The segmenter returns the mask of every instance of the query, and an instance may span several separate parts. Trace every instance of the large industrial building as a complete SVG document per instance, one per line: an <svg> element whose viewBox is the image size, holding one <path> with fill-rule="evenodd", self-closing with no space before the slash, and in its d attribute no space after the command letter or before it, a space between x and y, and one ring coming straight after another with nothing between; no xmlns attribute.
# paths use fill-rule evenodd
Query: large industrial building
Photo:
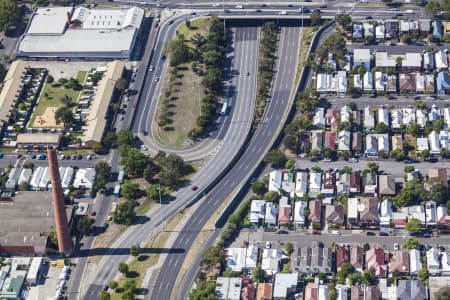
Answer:
<svg viewBox="0 0 450 300"><path fill-rule="evenodd" d="M25 33L22 37L18 46L16 56L28 58L50 58L101 59L129 59L136 41L144 15L144 10L137 7L125 8L91 9L84 7L42 7L35 10Z"/></svg>

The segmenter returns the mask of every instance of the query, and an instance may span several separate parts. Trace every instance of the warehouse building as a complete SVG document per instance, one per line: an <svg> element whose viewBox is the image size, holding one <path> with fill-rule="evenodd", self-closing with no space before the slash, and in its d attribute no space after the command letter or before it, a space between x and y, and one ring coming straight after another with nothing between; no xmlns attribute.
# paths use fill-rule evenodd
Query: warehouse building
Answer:
<svg viewBox="0 0 450 300"><path fill-rule="evenodd" d="M26 31L17 47L16 56L28 58L47 58L104 59L129 59L135 44L144 16L144 10L138 7L124 8L91 9L84 7L42 7L35 10Z"/></svg>
<svg viewBox="0 0 450 300"><path fill-rule="evenodd" d="M39 150L44 150L48 148L58 148L62 138L62 133L21 133L17 135L16 146L18 149Z"/></svg>

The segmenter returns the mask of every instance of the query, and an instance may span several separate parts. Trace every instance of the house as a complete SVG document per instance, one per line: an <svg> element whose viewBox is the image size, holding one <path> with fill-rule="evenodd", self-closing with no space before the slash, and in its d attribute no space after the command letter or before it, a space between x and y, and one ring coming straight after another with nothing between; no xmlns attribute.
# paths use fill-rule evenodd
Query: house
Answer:
<svg viewBox="0 0 450 300"><path fill-rule="evenodd" d="M382 227L386 227L390 226L392 218L393 218L392 204L389 199L385 199L381 202L380 207L380 226Z"/></svg>
<svg viewBox="0 0 450 300"><path fill-rule="evenodd" d="M450 127L450 108L443 108L443 118L445 122L447 125L447 127Z"/></svg>
<svg viewBox="0 0 450 300"><path fill-rule="evenodd" d="M265 224L268 225L277 225L276 221L277 219L277 215L278 211L274 204L270 202L268 202L267 204L266 202L265 219Z"/></svg>
<svg viewBox="0 0 450 300"><path fill-rule="evenodd" d="M445 168L432 168L428 169L428 178L430 179L437 178L440 183L448 187L448 178L447 169Z"/></svg>
<svg viewBox="0 0 450 300"><path fill-rule="evenodd" d="M350 193L360 193L361 191L361 172L359 171L352 171L352 172L350 175L350 182L349 189Z"/></svg>
<svg viewBox="0 0 450 300"><path fill-rule="evenodd" d="M371 156L378 157L381 151L385 154L388 154L390 150L389 149L389 135L387 134L367 134L366 137L366 150L365 152L367 156Z"/></svg>
<svg viewBox="0 0 450 300"><path fill-rule="evenodd" d="M86 194L92 189L94 182L96 174L96 172L94 168L87 168L83 169L79 169L76 173L75 178L73 183L73 187L76 189L85 190Z"/></svg>
<svg viewBox="0 0 450 300"><path fill-rule="evenodd" d="M365 39L367 37L373 37L374 35L374 25L368 22L364 22L366 23L363 23L364 33L364 35Z"/></svg>
<svg viewBox="0 0 450 300"><path fill-rule="evenodd" d="M399 87L400 93L416 93L416 85L415 74L407 74L401 73L399 76Z"/></svg>
<svg viewBox="0 0 450 300"><path fill-rule="evenodd" d="M278 223L281 225L286 225L290 223L290 207L281 207L280 205L278 219Z"/></svg>
<svg viewBox="0 0 450 300"><path fill-rule="evenodd" d="M416 141L416 147L417 151L421 152L422 151L427 150L427 151L429 150L428 143L428 138L417 138Z"/></svg>
<svg viewBox="0 0 450 300"><path fill-rule="evenodd" d="M318 297L319 291L319 287L318 283L312 282L310 282L306 285L305 290L305 299L312 300L319 300L319 295Z"/></svg>
<svg viewBox="0 0 450 300"><path fill-rule="evenodd" d="M385 125L389 126L389 114L388 110L384 107L380 107L378 110L378 124L380 123L384 123Z"/></svg>
<svg viewBox="0 0 450 300"><path fill-rule="evenodd" d="M353 111L352 112L352 118L353 124L359 127L362 124L361 111L357 110Z"/></svg>
<svg viewBox="0 0 450 300"><path fill-rule="evenodd" d="M373 129L375 126L375 121L374 114L371 110L370 106L366 106L364 110L364 121L363 123L365 128L368 129Z"/></svg>
<svg viewBox="0 0 450 300"><path fill-rule="evenodd" d="M281 189L290 195L293 196L294 191L295 189L294 174L290 172L284 172L282 175L282 182Z"/></svg>
<svg viewBox="0 0 450 300"><path fill-rule="evenodd" d="M423 37L427 37L430 32L431 24L431 20L427 19L420 19L419 22L419 31L421 36Z"/></svg>
<svg viewBox="0 0 450 300"><path fill-rule="evenodd" d="M426 252L427 264L427 268L430 274L433 275L439 274L440 270L440 265L439 252L435 249L437 248L432 247Z"/></svg>
<svg viewBox="0 0 450 300"><path fill-rule="evenodd" d="M347 123L351 123L352 111L352 109L347 105L345 105L341 108L340 113L340 120L341 124Z"/></svg>
<svg viewBox="0 0 450 300"><path fill-rule="evenodd" d="M271 275L275 274L279 271L280 267L281 260L284 258L282 251L283 250L272 248L270 249L264 249L263 251L261 263L261 267L267 274Z"/></svg>
<svg viewBox="0 0 450 300"><path fill-rule="evenodd" d="M320 242L313 242L311 246L307 246L297 249L297 256L293 259L297 261L296 265L299 271L304 274L316 274L322 272L328 274L332 272L333 262L333 253L331 247L326 247Z"/></svg>
<svg viewBox="0 0 450 300"><path fill-rule="evenodd" d="M415 20L409 22L409 31L410 35L414 36L418 36L419 34L419 22Z"/></svg>
<svg viewBox="0 0 450 300"><path fill-rule="evenodd" d="M350 142L351 132L346 130L342 130L338 132L338 137L337 135L338 141L338 151L350 151Z"/></svg>
<svg viewBox="0 0 450 300"><path fill-rule="evenodd" d="M365 68L366 72L369 72L371 69L371 58L370 49L355 49L353 55L353 64L354 68L356 68L361 65Z"/></svg>
<svg viewBox="0 0 450 300"><path fill-rule="evenodd" d="M375 67L376 65L378 71L387 72L388 70L396 68L397 64L397 57L402 57L400 56L390 55L386 52L376 52L375 55Z"/></svg>
<svg viewBox="0 0 450 300"><path fill-rule="evenodd" d="M362 151L362 133L359 131L352 133L352 149L350 149L356 153L361 153Z"/></svg>
<svg viewBox="0 0 450 300"><path fill-rule="evenodd" d="M354 244L353 243L350 247L350 262L353 266L355 270L356 271L360 273L363 271L364 267L364 252L363 248L358 245Z"/></svg>
<svg viewBox="0 0 450 300"><path fill-rule="evenodd" d="M336 180L336 176L335 173L331 172L326 172L323 177L323 186L322 184L321 194L323 194L327 196L333 196L335 191Z"/></svg>
<svg viewBox="0 0 450 300"><path fill-rule="evenodd" d="M362 41L363 39L363 28L362 24L357 23L353 23L353 32L352 37L353 41Z"/></svg>
<svg viewBox="0 0 450 300"><path fill-rule="evenodd" d="M331 151L335 151L336 149L336 141L337 135L336 137L336 132L327 131L326 133L325 131L324 148L325 149L330 149Z"/></svg>
<svg viewBox="0 0 450 300"><path fill-rule="evenodd" d="M325 123L327 127L332 127L337 126L339 113L339 110L329 108L331 109L327 109L325 117Z"/></svg>
<svg viewBox="0 0 450 300"><path fill-rule="evenodd" d="M405 54L405 58L402 62L401 67L402 72L420 72L422 68L422 57L421 53L412 53L410 52Z"/></svg>
<svg viewBox="0 0 450 300"><path fill-rule="evenodd" d="M425 75L423 75L419 73L417 73L415 77L416 81L416 93L421 94L423 94L425 91Z"/></svg>
<svg viewBox="0 0 450 300"><path fill-rule="evenodd" d="M442 148L449 149L450 147L450 139L448 131L444 130L441 130L439 134L440 147ZM433 121L435 121L434 119Z"/></svg>
<svg viewBox="0 0 450 300"><path fill-rule="evenodd" d="M361 197L359 203L358 207L359 217L359 222L360 222L362 226L369 227L377 227L379 224L379 220L378 209L379 201L377 198L369 197Z"/></svg>
<svg viewBox="0 0 450 300"><path fill-rule="evenodd" d="M390 264L389 265L389 269L390 273L394 273L392 272L397 271L402 275L409 275L410 269L409 261L410 263L409 255L409 251L407 250L397 250L395 251L394 251L392 260Z"/></svg>
<svg viewBox="0 0 450 300"><path fill-rule="evenodd" d="M436 81L436 90L438 95L446 95L450 90L450 79L448 74L447 71L441 71L437 74Z"/></svg>
<svg viewBox="0 0 450 300"><path fill-rule="evenodd" d="M344 209L340 204L337 204L333 205L326 205L325 208L325 219L328 224L331 224L341 226L344 224Z"/></svg>
<svg viewBox="0 0 450 300"><path fill-rule="evenodd" d="M309 183L309 195L313 197L318 195L319 194L321 190L322 180L322 173L318 172L310 172Z"/></svg>
<svg viewBox="0 0 450 300"><path fill-rule="evenodd" d="M386 88L386 92L393 94L395 94L397 91L397 76L395 75L388 75L387 78Z"/></svg>
<svg viewBox="0 0 450 300"><path fill-rule="evenodd" d="M432 23L433 33L432 33L434 41L441 41L443 36L442 29L442 25L441 21L437 20L434 20Z"/></svg>
<svg viewBox="0 0 450 300"><path fill-rule="evenodd" d="M281 188L282 182L282 173L279 171L275 170L269 173L269 186L268 190L271 191L273 191L279 193Z"/></svg>
<svg viewBox="0 0 450 300"><path fill-rule="evenodd" d="M321 224L321 214L322 204L321 200L312 200L314 201L309 201L309 207L310 213L308 217L310 222L312 223Z"/></svg>
<svg viewBox="0 0 450 300"><path fill-rule="evenodd" d="M349 192L350 176L350 174L344 173L340 173L339 175L339 179L336 184L336 194L339 195L344 195L348 196Z"/></svg>
<svg viewBox="0 0 450 300"><path fill-rule="evenodd" d="M419 250L415 249L411 249L409 250L410 264L410 274L413 275L417 275L417 274L422 268L422 264L420 260L420 254Z"/></svg>
<svg viewBox="0 0 450 300"><path fill-rule="evenodd" d="M315 151L319 153L321 153L323 148L322 149L323 139L323 134L322 130L311 130L311 151Z"/></svg>
<svg viewBox="0 0 450 300"><path fill-rule="evenodd" d="M396 39L398 36L398 21L394 20L390 21L385 21L385 38L388 39Z"/></svg>
<svg viewBox="0 0 450 300"><path fill-rule="evenodd" d="M419 280L399 280L398 282L396 295L397 299L406 299L423 300L427 300L428 298L428 290L424 283L425 282L423 282Z"/></svg>
<svg viewBox="0 0 450 300"><path fill-rule="evenodd" d="M430 117L428 117L430 122L436 121L440 119L441 111L437 106L433 105L428 115ZM441 131L440 134L443 132L447 132L445 131Z"/></svg>
<svg viewBox="0 0 450 300"><path fill-rule="evenodd" d="M298 135L298 146L297 148L299 153L304 153L310 150L311 148L311 139L310 141L311 136L309 131L300 131Z"/></svg>
<svg viewBox="0 0 450 300"><path fill-rule="evenodd" d="M435 65L437 70L448 70L448 66L447 53L442 50L435 52Z"/></svg>
<svg viewBox="0 0 450 300"><path fill-rule="evenodd" d="M265 205L266 201L264 200L252 200L251 204L250 215L250 223L255 224L259 224L260 220L263 220L265 215Z"/></svg>
<svg viewBox="0 0 450 300"><path fill-rule="evenodd" d="M325 111L323 107L316 107L315 109L315 113L313 119L313 125L318 128L324 128L325 126L325 119L324 115Z"/></svg>
<svg viewBox="0 0 450 300"><path fill-rule="evenodd" d="M259 283L258 286L256 298L256 300L271 300L272 298L272 284L268 283Z"/></svg>
<svg viewBox="0 0 450 300"><path fill-rule="evenodd" d="M381 24L377 24L375 28L375 36L376 40L380 42L380 41L384 41L385 35L385 28L384 24L380 23Z"/></svg>
<svg viewBox="0 0 450 300"><path fill-rule="evenodd" d="M306 194L307 196L307 185L308 185L307 181L307 177L308 173L306 172L298 172L297 171L296 176L295 193L297 197L304 197Z"/></svg>
<svg viewBox="0 0 450 300"><path fill-rule="evenodd" d="M240 272L244 270L250 271L255 268L258 260L258 256L259 248L253 245L248 246L250 247L244 248L226 248L226 263L227 267L236 272Z"/></svg>
<svg viewBox="0 0 450 300"><path fill-rule="evenodd" d="M391 110L391 127L397 129L399 129L403 123L403 120L402 111L403 110L394 108L394 109Z"/></svg>
<svg viewBox="0 0 450 300"><path fill-rule="evenodd" d="M318 299L325 300L330 300L329 294L329 290L327 285L323 284L319 284L318 297Z"/></svg>
<svg viewBox="0 0 450 300"><path fill-rule="evenodd" d="M425 71L430 71L434 70L435 66L434 59L434 54L431 52L425 52L423 55L423 62L424 62L423 66Z"/></svg>
<svg viewBox="0 0 450 300"><path fill-rule="evenodd" d="M363 78L363 83L364 91L369 92L373 91L374 87L373 82L373 73L368 71L369 72L364 73Z"/></svg>
<svg viewBox="0 0 450 300"><path fill-rule="evenodd" d="M375 285L371 286L361 285L354 285L352 286L351 287L351 300L363 300L376 299L380 299L380 294L377 286Z"/></svg>
<svg viewBox="0 0 450 300"><path fill-rule="evenodd" d="M305 209L307 206L307 202L305 201L297 201L296 203L295 201L294 212L294 224L297 226L304 226L305 224Z"/></svg>
<svg viewBox="0 0 450 300"><path fill-rule="evenodd" d="M400 149L401 151L403 148L403 143L402 136L398 134L399 135L393 135L391 139L392 139L392 150ZM392 127L395 128L397 127Z"/></svg>
<svg viewBox="0 0 450 300"><path fill-rule="evenodd" d="M423 128L425 127L428 121L428 118L426 110L421 109L417 109L416 112L416 123L422 127Z"/></svg>
<svg viewBox="0 0 450 300"><path fill-rule="evenodd" d="M377 71L376 73L375 71L375 90L378 92L384 92L387 80L387 78L386 74Z"/></svg>
<svg viewBox="0 0 450 300"><path fill-rule="evenodd" d="M359 202L358 198L348 198L347 203L347 225L349 225L351 227L359 227L358 212L358 206Z"/></svg>
<svg viewBox="0 0 450 300"><path fill-rule="evenodd" d="M403 34L409 34L410 28L410 22L406 20L400 20L400 27L399 25L400 29L400 32Z"/></svg>
<svg viewBox="0 0 450 300"><path fill-rule="evenodd" d="M336 90L337 95L341 96L345 96L347 93L347 83L348 85L347 76L347 72L345 71L337 71L336 79L337 83L337 92Z"/></svg>
<svg viewBox="0 0 450 300"><path fill-rule="evenodd" d="M430 153L433 154L440 154L441 147L440 144L440 138L439 134L435 131L433 130L428 136L429 143L430 147Z"/></svg>
<svg viewBox="0 0 450 300"><path fill-rule="evenodd" d="M336 248L336 263L337 271L340 271L341 267L344 263L349 263L350 261L350 253L349 249L347 245L337 245Z"/></svg>
<svg viewBox="0 0 450 300"><path fill-rule="evenodd" d="M275 277L273 289L273 300L279 300L290 299L297 293L297 289L298 273L286 274L280 273L276 273Z"/></svg>
<svg viewBox="0 0 450 300"><path fill-rule="evenodd" d="M378 176L378 182L379 180L378 189L378 194L382 196L391 195L396 195L395 180L393 175L388 175L384 174Z"/></svg>
<svg viewBox="0 0 450 300"><path fill-rule="evenodd" d="M218 299L233 300L240 300L241 292L241 290L242 278L238 277L218 277L216 281L215 294Z"/></svg>
<svg viewBox="0 0 450 300"><path fill-rule="evenodd" d="M446 21L444 21L442 22L443 28L444 38L446 35L450 35L450 22Z"/></svg>
<svg viewBox="0 0 450 300"><path fill-rule="evenodd" d="M375 271L375 275L378 277L382 277L385 278L387 275L387 266L385 263L385 254L384 249L383 249L379 247L369 249L366 253L366 269L371 269L372 267Z"/></svg>
<svg viewBox="0 0 450 300"><path fill-rule="evenodd" d="M360 74L354 74L353 77L353 87L358 88L362 91L363 89L363 82Z"/></svg>
<svg viewBox="0 0 450 300"><path fill-rule="evenodd" d="M407 126L412 123L415 123L416 121L416 112L414 108L403 108L402 111L402 117L403 115L402 123L406 126Z"/></svg>
<svg viewBox="0 0 450 300"><path fill-rule="evenodd" d="M245 276L242 278L241 299L244 300L254 300L256 295L255 285L251 280L250 276Z"/></svg>
<svg viewBox="0 0 450 300"><path fill-rule="evenodd" d="M428 93L434 93L435 91L435 78L433 74L426 74L425 77L425 92Z"/></svg>

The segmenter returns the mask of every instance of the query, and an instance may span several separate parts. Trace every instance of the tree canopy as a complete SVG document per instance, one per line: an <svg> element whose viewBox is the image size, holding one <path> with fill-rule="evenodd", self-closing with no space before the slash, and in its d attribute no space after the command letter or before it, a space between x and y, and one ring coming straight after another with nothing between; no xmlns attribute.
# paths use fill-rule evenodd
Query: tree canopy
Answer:
<svg viewBox="0 0 450 300"><path fill-rule="evenodd" d="M417 232L421 231L422 227L422 224L420 220L416 218L410 218L404 228L410 232Z"/></svg>
<svg viewBox="0 0 450 300"><path fill-rule="evenodd" d="M423 184L419 179L414 179L407 182L403 188L398 195L393 198L393 202L400 207L404 207L414 205L426 200L428 195L424 188Z"/></svg>
<svg viewBox="0 0 450 300"><path fill-rule="evenodd" d="M17 0L4 0L0 1L0 31L5 32L14 26L18 26L20 24L22 16L21 15Z"/></svg>
<svg viewBox="0 0 450 300"><path fill-rule="evenodd" d="M286 158L284 154L278 149L272 149L267 154L264 159L265 162L270 164L274 167L280 167L284 166L284 165Z"/></svg>
<svg viewBox="0 0 450 300"><path fill-rule="evenodd" d="M405 241L404 248L411 249L416 249L417 245L418 247L419 242L416 237L413 237L409 238Z"/></svg>

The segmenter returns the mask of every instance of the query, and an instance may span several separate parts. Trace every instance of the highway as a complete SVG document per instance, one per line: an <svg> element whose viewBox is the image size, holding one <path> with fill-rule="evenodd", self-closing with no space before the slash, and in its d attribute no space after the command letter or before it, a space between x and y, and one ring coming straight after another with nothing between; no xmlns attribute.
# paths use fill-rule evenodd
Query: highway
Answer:
<svg viewBox="0 0 450 300"><path fill-rule="evenodd" d="M138 220L137 224L129 227L114 243L111 248L104 252L101 260L96 266L92 266L85 278L86 282L90 283L82 299L95 299L100 291L102 286L114 277L117 271L117 266L120 261L125 261L128 257L128 250L131 246L141 242L154 232L160 222L159 216L162 212L165 217L171 216L195 197L201 194L203 189L222 173L224 168L237 153L251 127L254 101L256 93L256 84L258 45L258 28L237 28L234 41L235 55L233 69L234 76L232 82L236 84L236 91L230 100L232 104L229 116L218 121L231 123L225 137L226 141L214 156L211 156L201 171L192 178L193 184L198 185L198 190L194 192L187 186L172 194L176 199L169 203L165 203L162 208L155 209L152 214ZM245 72L249 72L250 76L246 76Z"/></svg>
<svg viewBox="0 0 450 300"><path fill-rule="evenodd" d="M188 230L181 231L171 248L186 250L175 253L170 253L161 268L165 272L160 272L150 299L172 299L173 286L177 278L181 266L194 240L205 224L223 202L248 176L248 172L260 163L264 155L272 146L274 133L279 132L283 116L288 108L288 102L295 79L297 62L300 31L298 27L283 27L280 34L279 50L278 55L279 59L273 85L273 96L267 108L265 120L256 131L244 153L236 164L230 171L215 187L207 196L205 200L187 222L185 226ZM183 286L178 290L188 292L189 287ZM193 274L188 274L192 278Z"/></svg>

